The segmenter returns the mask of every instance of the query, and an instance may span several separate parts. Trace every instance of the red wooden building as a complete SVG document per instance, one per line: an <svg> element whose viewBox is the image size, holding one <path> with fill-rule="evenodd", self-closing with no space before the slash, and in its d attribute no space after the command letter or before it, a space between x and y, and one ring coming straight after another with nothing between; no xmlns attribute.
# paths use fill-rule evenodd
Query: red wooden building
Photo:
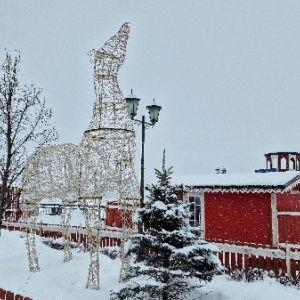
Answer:
<svg viewBox="0 0 300 300"><path fill-rule="evenodd" d="M244 255L248 254L274 258L281 258L289 272L296 274L300 257L300 208L300 154L295 152L275 152L265 154L267 168L257 170L251 174L227 174L223 171L213 175L196 175L174 176L173 182L179 184L183 183L189 188L189 192L184 196L184 200L190 203L190 211L191 215L190 226L201 226L203 231L203 238L210 242L216 243L224 254L223 263L231 265L233 261L238 265L238 255ZM231 257L228 253L234 253L234 257ZM264 249L259 252L254 249ZM295 260L292 265L290 260ZM274 249L278 250L275 255ZM291 249L294 253L290 254ZM245 268L245 259L243 264Z"/></svg>
<svg viewBox="0 0 300 300"><path fill-rule="evenodd" d="M190 210L191 214L190 223L193 226L201 225L203 232L203 236L207 241L240 245L271 247L277 247L281 244L287 243L300 245L300 172L293 171L284 173L278 172L233 175L229 174L205 176L185 176L181 179L190 188L189 193L185 195L185 201L190 202Z"/></svg>
<svg viewBox="0 0 300 300"><path fill-rule="evenodd" d="M4 213L4 220L9 221L17 221L20 217L22 214L20 207L20 203L19 198L20 198L21 190L20 188L14 188L16 187L12 188L11 188L9 196L7 200L6 207L6 209Z"/></svg>
<svg viewBox="0 0 300 300"><path fill-rule="evenodd" d="M189 202L191 215L190 226L202 226L203 236L207 241L240 245L271 247L276 247L288 244L300 246L300 179L299 164L300 155L295 152L278 152L265 154L267 164L270 168L257 170L252 174L227 174L175 176L173 182L185 184L190 190L184 197L185 201ZM286 160L284 169L281 159ZM290 164L292 170L288 169L290 160L294 162Z"/></svg>

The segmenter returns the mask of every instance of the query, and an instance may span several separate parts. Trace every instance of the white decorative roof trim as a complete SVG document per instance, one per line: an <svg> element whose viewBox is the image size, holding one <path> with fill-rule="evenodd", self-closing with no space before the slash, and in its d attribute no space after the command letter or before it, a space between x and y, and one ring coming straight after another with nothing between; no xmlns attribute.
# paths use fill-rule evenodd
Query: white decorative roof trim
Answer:
<svg viewBox="0 0 300 300"><path fill-rule="evenodd" d="M286 189L274 188L266 188L264 189L260 187L242 187L234 188L218 187L218 188L213 186L211 187L203 187L205 188L189 186L190 190L188 191L191 193L284 193L288 191Z"/></svg>
<svg viewBox="0 0 300 300"><path fill-rule="evenodd" d="M295 171L289 172L279 172L264 174L244 174L236 175L238 174L212 175L193 175L177 176L173 182L181 182L186 185L190 192L205 193L211 192L216 193L220 192L225 193L287 193L294 189L298 185L300 185L300 173Z"/></svg>
<svg viewBox="0 0 300 300"><path fill-rule="evenodd" d="M289 192L293 189L298 185L300 184L300 178L298 175L296 179L295 177L294 180L291 180L293 181L286 184L285 192Z"/></svg>

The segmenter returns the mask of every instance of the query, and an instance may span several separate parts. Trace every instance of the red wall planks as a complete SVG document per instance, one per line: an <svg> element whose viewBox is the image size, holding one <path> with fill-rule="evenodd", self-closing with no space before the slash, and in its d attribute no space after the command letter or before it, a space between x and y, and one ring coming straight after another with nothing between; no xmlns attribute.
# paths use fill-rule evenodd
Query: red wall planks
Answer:
<svg viewBox="0 0 300 300"><path fill-rule="evenodd" d="M287 215L278 215L278 224L279 242L282 243L296 244L300 244L300 216L288 215L288 213L295 213L300 212L300 194L277 194L277 208L278 212L283 213L287 213Z"/></svg>
<svg viewBox="0 0 300 300"><path fill-rule="evenodd" d="M277 210L280 212L300 212L300 194L290 194L284 193L286 194L277 194Z"/></svg>
<svg viewBox="0 0 300 300"><path fill-rule="evenodd" d="M267 193L251 193L247 194L243 193L205 193L204 197L205 201L205 239L212 242L231 243L229 244L245 245L268 246L272 245L271 211L271 195Z"/></svg>

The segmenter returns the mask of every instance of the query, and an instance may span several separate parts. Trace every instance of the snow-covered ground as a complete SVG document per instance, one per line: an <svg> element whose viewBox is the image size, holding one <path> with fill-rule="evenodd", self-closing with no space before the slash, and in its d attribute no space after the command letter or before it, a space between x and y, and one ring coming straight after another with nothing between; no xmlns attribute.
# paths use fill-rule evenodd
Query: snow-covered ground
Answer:
<svg viewBox="0 0 300 300"><path fill-rule="evenodd" d="M67 300L109 300L109 291L119 286L118 280L120 264L118 259L112 260L106 256L100 254L100 280L101 290L87 290L85 287L87 277L89 257L89 253L84 253L73 250L73 260L67 263L63 263L63 252L52 249L42 243L41 237L37 237L37 246L40 262L41 271L31 275L28 270L27 259L24 240L19 232L10 232L3 230L0 239L0 287L27 296L31 297L35 300L58 300L62 299ZM202 300L260 300L258 299L266 300L270 299L275 300L296 300L300 299L300 291L293 287L286 287L280 284L274 279L266 278L265 280L251 283L242 282L228 281L226 275L215 276L213 281L202 288L204 296Z"/></svg>

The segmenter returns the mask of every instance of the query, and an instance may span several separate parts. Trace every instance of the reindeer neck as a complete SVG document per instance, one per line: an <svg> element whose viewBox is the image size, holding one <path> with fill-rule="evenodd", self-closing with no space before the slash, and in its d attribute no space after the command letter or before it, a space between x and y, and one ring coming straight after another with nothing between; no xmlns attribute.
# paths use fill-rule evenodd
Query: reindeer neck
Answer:
<svg viewBox="0 0 300 300"><path fill-rule="evenodd" d="M106 129L117 130L132 130L132 122L129 115L126 101L119 88L118 83L116 76L101 76L94 73L94 87L95 93L93 113L89 126L87 130L97 130L101 129L108 130Z"/></svg>

